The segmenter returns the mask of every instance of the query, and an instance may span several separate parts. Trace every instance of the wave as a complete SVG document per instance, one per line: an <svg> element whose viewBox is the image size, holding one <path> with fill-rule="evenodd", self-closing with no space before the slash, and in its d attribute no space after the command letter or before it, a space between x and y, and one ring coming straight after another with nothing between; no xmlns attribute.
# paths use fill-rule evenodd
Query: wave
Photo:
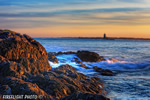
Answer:
<svg viewBox="0 0 150 100"><path fill-rule="evenodd" d="M115 62L111 60L107 60L105 61L94 63L83 63L86 65L91 67L96 66L100 67L104 69L116 70L120 71L118 70L122 71L126 71L124 70L128 71L132 71L140 69L144 69L148 67L150 64L146 62L142 63L134 62L121 61Z"/></svg>
<svg viewBox="0 0 150 100"><path fill-rule="evenodd" d="M105 58L106 61L96 62L92 63L94 62L90 63L92 62L83 62L83 64L84 64L88 67L92 69L95 66L105 69L107 69L119 71L135 71L143 69L143 70L148 69L150 69L150 63L148 62L141 62L131 61L119 60L112 58ZM79 60L80 61L81 61L75 54L71 54L67 55L63 54L64 55L58 55L57 58L59 59L59 63L57 64L50 62L50 66L51 64L52 68L56 68L61 65L65 64L69 64L79 70L83 70L85 69L79 66L81 64L77 64L75 61L75 58Z"/></svg>

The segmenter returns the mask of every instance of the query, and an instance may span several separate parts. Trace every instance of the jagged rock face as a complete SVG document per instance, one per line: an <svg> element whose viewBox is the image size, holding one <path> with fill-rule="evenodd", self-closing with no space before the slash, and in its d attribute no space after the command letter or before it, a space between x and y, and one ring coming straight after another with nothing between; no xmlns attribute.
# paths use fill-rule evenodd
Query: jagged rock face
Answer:
<svg viewBox="0 0 150 100"><path fill-rule="evenodd" d="M51 68L48 61L48 55L46 51L42 45L27 35L23 35L13 32L9 31L11 32L0 32L0 55L9 60L10 61L15 62L24 66L26 71L30 73L35 74L45 71L49 71Z"/></svg>
<svg viewBox="0 0 150 100"><path fill-rule="evenodd" d="M53 97L57 98L61 98L73 94L71 93L76 93L80 92L82 93L99 94L105 94L105 91L103 89L103 84L98 81L101 79L93 77L92 78L85 75L81 73L77 73L75 68L69 65L62 65L52 71L47 72L43 75L38 75L31 78L32 82L35 83L48 94L52 96Z"/></svg>
<svg viewBox="0 0 150 100"><path fill-rule="evenodd" d="M89 62L98 62L104 60L104 57L98 56L100 55L94 52L86 51L77 51L77 55L82 61Z"/></svg>

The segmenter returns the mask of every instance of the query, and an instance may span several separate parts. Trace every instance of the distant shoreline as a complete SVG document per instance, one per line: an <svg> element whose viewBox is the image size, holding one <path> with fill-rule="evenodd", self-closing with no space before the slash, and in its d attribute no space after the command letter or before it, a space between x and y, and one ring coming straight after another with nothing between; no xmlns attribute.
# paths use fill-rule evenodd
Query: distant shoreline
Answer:
<svg viewBox="0 0 150 100"><path fill-rule="evenodd" d="M149 40L150 42L150 38L139 38L125 37L109 37L105 38L101 37L33 37L36 38L64 38L77 39L95 39L108 40Z"/></svg>
<svg viewBox="0 0 150 100"><path fill-rule="evenodd" d="M101 37L77 37L82 39L86 38L84 39L96 39L109 40L150 40L150 38L137 38L123 37L109 37L105 38Z"/></svg>

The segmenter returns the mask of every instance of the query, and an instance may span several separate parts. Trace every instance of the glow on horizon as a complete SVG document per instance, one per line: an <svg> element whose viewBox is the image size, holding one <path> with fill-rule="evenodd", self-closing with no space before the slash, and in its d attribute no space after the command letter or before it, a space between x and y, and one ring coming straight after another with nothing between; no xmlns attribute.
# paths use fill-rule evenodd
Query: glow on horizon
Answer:
<svg viewBox="0 0 150 100"><path fill-rule="evenodd" d="M74 1L66 0L61 1L59 0L43 0L45 1L37 0L31 0L33 1L25 0L21 1L19 0L15 0L11 1L7 0L0 0L1 4L0 5L0 9L4 9L0 11L0 29L10 29L14 31L27 34L33 37L102 37L104 33L111 37L131 37L146 38L150 38L150 1L148 0L92 0L94 1L88 0L78 0Z"/></svg>
<svg viewBox="0 0 150 100"><path fill-rule="evenodd" d="M56 27L48 28L50 27L40 28L34 28L23 30L25 29L14 29L18 32L19 32L27 34L32 33L31 36L34 37L103 37L103 34L106 33L108 37L130 37L145 38L149 38L150 35L149 26L99 26L99 28L95 26L87 26L86 29L89 28L89 30L85 31L85 28L80 26L75 26L77 27L73 26L74 27L70 26L64 27L66 26L62 27ZM28 33L24 31L28 31L30 33ZM39 31L43 30L42 31L42 32ZM48 31L51 30L53 31Z"/></svg>

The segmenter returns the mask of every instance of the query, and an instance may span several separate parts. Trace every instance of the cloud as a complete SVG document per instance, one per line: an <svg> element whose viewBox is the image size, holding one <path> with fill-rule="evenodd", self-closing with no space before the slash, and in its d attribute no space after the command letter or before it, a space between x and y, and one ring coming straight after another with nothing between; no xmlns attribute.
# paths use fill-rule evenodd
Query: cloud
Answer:
<svg viewBox="0 0 150 100"><path fill-rule="evenodd" d="M150 24L150 8L149 6L150 2L147 0L42 0L0 0L0 9L4 9L0 11L0 21L2 24L1 23L0 27L22 28L41 27L49 26L74 25L84 25L82 26L91 25L117 25L141 25ZM144 15L147 14L146 16Z"/></svg>
<svg viewBox="0 0 150 100"><path fill-rule="evenodd" d="M68 26L76 26L76 25L80 26L84 26L97 25L97 26L102 25L120 25L118 26L125 25L150 25L150 13L143 12L143 10L136 10L133 14L133 9L131 10L129 10L122 12L122 10L110 10L107 12L104 11L100 12L97 10L93 12L88 11L85 13L77 13L78 11L75 13L70 13L66 12L56 13L44 14L44 17L43 14L36 13L31 15L25 14L21 15L23 14L13 16L11 15L4 15L1 18L0 16L0 23L4 23L0 25L1 28L9 27L10 28L28 28L45 27L49 27ZM81 12L80 10L79 12Z"/></svg>
<svg viewBox="0 0 150 100"><path fill-rule="evenodd" d="M147 10L149 11L150 9L148 8L105 8L101 9L96 9L80 10L66 10L51 12L31 12L15 13L0 13L0 17L49 17L58 15L67 14L73 15L76 14L78 15L81 14L98 13L102 13L115 12L129 12L134 11L132 12L137 11L147 11Z"/></svg>

